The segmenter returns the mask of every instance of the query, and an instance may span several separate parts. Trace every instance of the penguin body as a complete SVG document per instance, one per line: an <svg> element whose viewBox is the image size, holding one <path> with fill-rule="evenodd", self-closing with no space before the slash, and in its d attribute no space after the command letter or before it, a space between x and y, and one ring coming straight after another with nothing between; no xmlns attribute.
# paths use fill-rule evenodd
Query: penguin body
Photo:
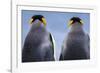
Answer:
<svg viewBox="0 0 100 73"><path fill-rule="evenodd" d="M26 37L24 45L22 51L22 62L31 62L46 61L53 61L54 59L54 49L52 41L51 35L46 29L43 25L43 23L39 20L35 20L37 21L34 21L28 34Z"/></svg>
<svg viewBox="0 0 100 73"><path fill-rule="evenodd" d="M67 36L64 40L63 46L62 47L62 51L60 56L60 60L74 60L89 59L90 57L90 53L89 42L89 38L88 34L85 33L82 27L82 24L80 22L76 21L72 24L72 26Z"/></svg>

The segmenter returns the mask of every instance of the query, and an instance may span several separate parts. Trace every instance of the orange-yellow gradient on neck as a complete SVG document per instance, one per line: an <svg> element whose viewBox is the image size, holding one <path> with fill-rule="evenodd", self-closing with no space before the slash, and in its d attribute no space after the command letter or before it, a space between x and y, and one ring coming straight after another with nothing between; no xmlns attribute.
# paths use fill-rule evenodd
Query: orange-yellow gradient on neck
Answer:
<svg viewBox="0 0 100 73"><path fill-rule="evenodd" d="M42 18L42 21L45 27L46 27L46 19L44 18Z"/></svg>

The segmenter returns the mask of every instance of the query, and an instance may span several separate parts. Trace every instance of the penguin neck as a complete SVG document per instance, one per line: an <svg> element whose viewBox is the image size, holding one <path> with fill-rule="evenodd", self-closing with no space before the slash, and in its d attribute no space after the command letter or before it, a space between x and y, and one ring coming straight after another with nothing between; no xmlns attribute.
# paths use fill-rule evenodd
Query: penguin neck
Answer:
<svg viewBox="0 0 100 73"><path fill-rule="evenodd" d="M31 31L38 30L40 30L43 29L41 30L45 29L45 28L42 22L38 20L35 20L32 25L31 27Z"/></svg>
<svg viewBox="0 0 100 73"><path fill-rule="evenodd" d="M71 31L75 32L79 31L83 31L82 24L81 24L77 22L73 24L72 23L71 30Z"/></svg>

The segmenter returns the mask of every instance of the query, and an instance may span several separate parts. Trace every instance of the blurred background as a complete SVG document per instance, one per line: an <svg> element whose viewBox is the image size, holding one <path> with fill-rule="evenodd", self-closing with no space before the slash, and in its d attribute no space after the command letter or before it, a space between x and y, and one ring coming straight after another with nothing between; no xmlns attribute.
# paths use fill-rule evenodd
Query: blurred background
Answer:
<svg viewBox="0 0 100 73"><path fill-rule="evenodd" d="M22 14L21 12L22 16L22 48L24 43L25 37L26 37L28 32L29 32L30 27L29 22L28 24L30 18L34 15L43 15L45 18L47 22L47 26L46 27L48 31L52 34L55 40L55 42L56 48L54 49L55 53L54 56L55 54L55 58L58 62L59 59L59 56L61 51L61 47L64 39L66 37L70 27L68 27L68 22L70 19L71 18L75 16L80 17L83 21L84 23L83 28L85 32L89 34L90 30L90 14L88 13L83 13L79 12L81 13L71 12L51 12L41 11L27 10L22 10Z"/></svg>

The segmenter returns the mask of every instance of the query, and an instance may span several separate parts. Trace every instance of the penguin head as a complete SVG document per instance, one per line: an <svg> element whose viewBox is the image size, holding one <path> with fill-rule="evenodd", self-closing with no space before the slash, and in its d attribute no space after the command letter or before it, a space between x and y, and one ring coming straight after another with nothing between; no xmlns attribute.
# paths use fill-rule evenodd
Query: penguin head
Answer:
<svg viewBox="0 0 100 73"><path fill-rule="evenodd" d="M75 23L78 23L82 25L83 23L83 21L78 17L72 17L70 20L68 25L70 26Z"/></svg>
<svg viewBox="0 0 100 73"><path fill-rule="evenodd" d="M46 25L46 18L45 20L44 16L40 15L36 15L32 16L29 22L29 24L33 24L34 22L34 21L38 20L42 22L44 25L45 27Z"/></svg>

